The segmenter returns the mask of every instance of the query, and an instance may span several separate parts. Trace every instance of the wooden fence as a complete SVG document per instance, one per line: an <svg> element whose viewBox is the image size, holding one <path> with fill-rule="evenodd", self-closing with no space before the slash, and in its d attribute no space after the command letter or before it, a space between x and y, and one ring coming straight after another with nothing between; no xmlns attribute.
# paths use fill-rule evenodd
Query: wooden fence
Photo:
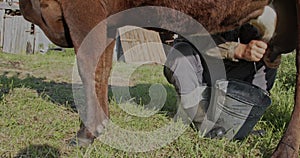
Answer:
<svg viewBox="0 0 300 158"><path fill-rule="evenodd" d="M19 53L23 53L32 54L38 52L46 51L51 43L47 37L44 34L39 27L25 20L20 14L18 2L13 2L0 2L0 47L2 47L3 52L19 54Z"/></svg>
<svg viewBox="0 0 300 158"><path fill-rule="evenodd" d="M38 26L26 21L21 15L19 9L19 5L18 1L11 2L12 0L0 2L0 47L2 47L3 52L19 54L19 53L23 53L32 54L38 52L43 52L48 50L49 45L53 45ZM117 43L114 55L116 60L121 59L127 63L134 62L147 62L164 63L166 59L166 56L163 45L158 32L146 30L144 29L130 26L126 26L118 29L119 38L117 38Z"/></svg>
<svg viewBox="0 0 300 158"><path fill-rule="evenodd" d="M127 63L141 62L158 63L165 63L166 59L166 53L165 53L163 45L158 32L148 30L132 26L124 26L126 27L119 28L118 31L119 38L117 38L117 49L118 57L120 58Z"/></svg>

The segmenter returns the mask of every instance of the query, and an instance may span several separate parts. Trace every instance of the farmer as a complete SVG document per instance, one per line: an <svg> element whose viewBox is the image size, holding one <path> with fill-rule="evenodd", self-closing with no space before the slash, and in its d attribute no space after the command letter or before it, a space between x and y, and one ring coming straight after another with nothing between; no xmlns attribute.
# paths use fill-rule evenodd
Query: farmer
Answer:
<svg viewBox="0 0 300 158"><path fill-rule="evenodd" d="M173 84L180 99L180 106L190 119L191 118L196 128L199 129L207 113L210 95L210 87L214 86L210 79L210 75L203 54L207 56L219 58L223 60L225 68L227 81L233 79L247 82L253 85L257 86L266 91L270 91L274 83L278 66L280 63L280 56L276 60L277 64L271 68L267 65L271 63L265 58L268 45L262 39L266 30L261 30L261 27L247 23L239 28L228 32L212 35L217 47L208 49L204 52L200 52L187 40L181 37L175 39L174 44L168 55L164 70L165 76L170 83ZM225 132L221 125L219 125L211 131L221 135ZM217 57L217 52L221 55ZM274 20L274 28L275 26L275 18Z"/></svg>

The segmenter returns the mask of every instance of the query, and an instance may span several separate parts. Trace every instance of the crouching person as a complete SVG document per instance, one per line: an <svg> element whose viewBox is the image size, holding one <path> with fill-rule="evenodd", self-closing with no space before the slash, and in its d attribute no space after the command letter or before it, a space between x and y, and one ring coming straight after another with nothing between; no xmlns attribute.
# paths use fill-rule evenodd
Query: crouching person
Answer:
<svg viewBox="0 0 300 158"><path fill-rule="evenodd" d="M208 137L226 137L230 139L242 139L246 137L271 103L268 93L271 89L275 80L277 68L265 66L268 64L263 59L266 53L268 47L267 43L263 41L264 33L269 31L261 30L261 26L260 28L250 24L246 24L237 29L227 32L214 35L212 37L217 45L217 47L200 52L187 40L180 37L174 41L174 45L168 55L164 70L165 77L175 88L180 100L180 107L187 117L181 119L185 122L192 121L195 127ZM222 58L226 73L226 78L222 78L218 81L212 82L210 78L210 73L203 55L213 58ZM279 66L280 57L276 60ZM194 37L198 39L203 37ZM275 25L275 18L273 24Z"/></svg>

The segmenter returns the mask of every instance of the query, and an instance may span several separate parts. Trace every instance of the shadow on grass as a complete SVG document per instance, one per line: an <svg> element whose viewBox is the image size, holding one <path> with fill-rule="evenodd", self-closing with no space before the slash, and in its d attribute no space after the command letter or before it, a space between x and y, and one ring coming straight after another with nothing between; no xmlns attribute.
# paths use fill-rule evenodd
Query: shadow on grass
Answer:
<svg viewBox="0 0 300 158"><path fill-rule="evenodd" d="M15 88L27 88L35 90L38 94L40 96L45 99L49 100L53 103L60 106L66 106L66 107L70 106L73 111L76 112L76 108L73 96L72 89L72 84L64 82L59 83L52 81L47 81L46 78L38 78L31 75L24 76L20 76L20 73L17 73L12 76L8 76L9 72L4 72L0 77L0 101L2 100L4 95L8 93ZM140 105L145 105L149 103L151 99L149 96L149 89L151 86L151 84L139 84L133 87L129 87L130 96L132 98L127 98L130 99L134 98L135 102ZM161 110L167 112L171 116L175 114L177 108L176 105L176 93L172 86L168 85L163 85L167 93L167 98L166 102L164 106ZM114 98L111 88L113 86L109 86L109 98ZM123 87L119 86L116 88L126 90L128 87Z"/></svg>
<svg viewBox="0 0 300 158"><path fill-rule="evenodd" d="M74 111L75 107L74 100L72 94L72 84L66 83L67 82L57 83L53 81L46 81L46 78L39 78L29 75L24 76L26 77L22 77L21 78L20 73L13 74L15 75L8 77L9 72L4 72L0 77L0 82L2 86L0 84L0 100L2 100L3 95L8 93L15 88L27 88L35 90L38 94L40 96L45 99L48 99L55 104L66 106L70 106Z"/></svg>
<svg viewBox="0 0 300 158"><path fill-rule="evenodd" d="M109 98L110 98L114 100L125 102L131 100L129 101L133 101L137 104L143 106L148 104L151 102L151 96L150 98L149 91L154 84L138 84L129 88L127 87L113 86L109 86ZM166 112L169 117L172 117L176 114L177 110L177 105L176 92L174 88L170 85L166 84L163 84L161 88L165 89L166 95L166 99L163 106L160 111ZM129 98L121 98L122 96L120 98L116 98L114 94L113 95L114 90L125 93L129 90L130 96ZM157 88L154 93L158 93L158 96L161 91L160 92ZM147 109L150 110L154 110L152 109ZM152 99L156 99L154 98L152 98Z"/></svg>
<svg viewBox="0 0 300 158"><path fill-rule="evenodd" d="M59 158L61 155L60 151L56 148L53 147L46 144L44 145L31 145L28 147L20 151L19 152L14 158L24 158L33 157L50 158Z"/></svg>

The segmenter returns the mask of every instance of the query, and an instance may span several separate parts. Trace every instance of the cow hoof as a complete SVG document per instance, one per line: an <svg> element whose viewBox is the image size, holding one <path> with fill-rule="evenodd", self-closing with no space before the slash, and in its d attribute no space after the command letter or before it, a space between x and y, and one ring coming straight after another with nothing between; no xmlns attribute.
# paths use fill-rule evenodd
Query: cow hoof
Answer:
<svg viewBox="0 0 300 158"><path fill-rule="evenodd" d="M74 147L86 147L92 144L93 144L94 140L95 139L84 138L80 138L76 137L76 138L71 139L69 143L69 146Z"/></svg>
<svg viewBox="0 0 300 158"><path fill-rule="evenodd" d="M70 140L69 144L70 146L74 146L85 147L91 145L94 141L94 140L96 137L90 132L89 131L86 127L82 126L82 127L77 133L76 137L74 137L74 138Z"/></svg>
<svg viewBox="0 0 300 158"><path fill-rule="evenodd" d="M292 146L286 143L280 142L280 143L277 148L275 152L273 154L271 158L298 158L298 150Z"/></svg>

